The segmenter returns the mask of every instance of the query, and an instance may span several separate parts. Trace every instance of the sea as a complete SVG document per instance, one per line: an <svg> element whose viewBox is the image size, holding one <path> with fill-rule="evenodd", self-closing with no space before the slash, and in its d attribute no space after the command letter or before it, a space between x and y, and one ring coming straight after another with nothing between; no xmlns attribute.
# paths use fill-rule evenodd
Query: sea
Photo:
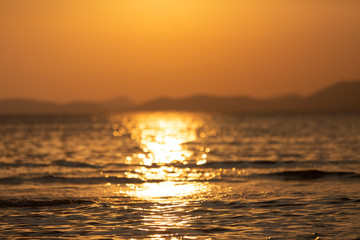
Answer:
<svg viewBox="0 0 360 240"><path fill-rule="evenodd" d="M0 239L314 239L360 239L360 114L250 114L171 112L126 112L103 115L80 116L0 116Z"/></svg>

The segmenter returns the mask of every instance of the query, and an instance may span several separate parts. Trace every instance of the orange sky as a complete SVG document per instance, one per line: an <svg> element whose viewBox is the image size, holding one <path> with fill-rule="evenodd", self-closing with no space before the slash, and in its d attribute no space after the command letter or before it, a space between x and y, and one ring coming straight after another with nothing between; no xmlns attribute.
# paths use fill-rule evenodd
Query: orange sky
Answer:
<svg viewBox="0 0 360 240"><path fill-rule="evenodd" d="M0 99L18 97L64 102L74 100L103 100L119 96L127 96L136 101L142 101L161 96L180 97L200 93L219 95L246 95L264 97L288 93L307 94L342 79L360 79L360 1L354 0L100 0L0 0Z"/></svg>

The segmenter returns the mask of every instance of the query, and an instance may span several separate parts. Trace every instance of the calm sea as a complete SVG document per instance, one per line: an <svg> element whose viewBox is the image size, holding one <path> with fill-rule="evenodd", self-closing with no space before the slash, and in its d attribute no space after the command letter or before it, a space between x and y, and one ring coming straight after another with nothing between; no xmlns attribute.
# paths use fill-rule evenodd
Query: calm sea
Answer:
<svg viewBox="0 0 360 240"><path fill-rule="evenodd" d="M0 239L129 239L360 239L360 115L246 115L164 112L146 112L117 114L105 116L0 117Z"/></svg>

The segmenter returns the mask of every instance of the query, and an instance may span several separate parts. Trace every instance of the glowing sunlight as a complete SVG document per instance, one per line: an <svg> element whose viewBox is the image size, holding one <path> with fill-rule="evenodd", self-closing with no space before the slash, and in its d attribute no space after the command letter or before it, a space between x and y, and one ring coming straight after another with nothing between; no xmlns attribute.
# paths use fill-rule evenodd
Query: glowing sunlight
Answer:
<svg viewBox="0 0 360 240"><path fill-rule="evenodd" d="M201 184L182 183L168 182L163 182L159 183L147 183L140 185L134 185L136 184L128 185L129 189L126 193L130 195L145 199L158 199L159 201L163 200L168 201L174 198L181 197L185 197L198 194L202 192L207 189L205 185Z"/></svg>
<svg viewBox="0 0 360 240"><path fill-rule="evenodd" d="M195 184L187 182L186 184L183 182L198 177L196 172L191 172L191 168L175 167L190 164L202 165L207 162L207 158L210 148L206 147L201 147L197 149L190 148L185 144L193 142L209 134L205 130L201 129L205 121L204 117L195 116L189 113L166 113L159 112L155 113L128 114L120 119L114 116L112 120L116 127L114 136L129 133L133 139L140 148L138 152L126 157L127 162L136 162L142 166L137 167L133 172L126 175L129 178L141 176L144 181L157 181L155 182L149 182L139 185L129 184L127 189L124 193L144 199L165 199L195 195L206 190L206 185L199 183Z"/></svg>
<svg viewBox="0 0 360 240"><path fill-rule="evenodd" d="M122 120L122 123L130 133L132 137L140 146L143 152L139 153L134 157L140 159L144 165L149 166L154 165L162 165L172 163L176 163L187 164L189 160L194 160L194 152L183 146L184 143L192 142L198 139L198 130L204 123L203 119L194 118L191 114L169 113L145 113L143 114L138 114ZM198 164L202 164L206 163L206 154L201 154L196 160Z"/></svg>

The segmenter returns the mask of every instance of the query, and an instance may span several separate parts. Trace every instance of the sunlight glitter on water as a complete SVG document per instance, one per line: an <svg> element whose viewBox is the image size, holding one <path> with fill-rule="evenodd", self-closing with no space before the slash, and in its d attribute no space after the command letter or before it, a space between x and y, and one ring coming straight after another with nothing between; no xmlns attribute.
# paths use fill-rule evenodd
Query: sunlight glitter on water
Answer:
<svg viewBox="0 0 360 240"><path fill-rule="evenodd" d="M129 190L125 191L128 195L133 196L144 199L150 199L153 201L167 201L172 199L174 200L177 198L183 198L189 196L197 195L202 193L209 189L207 187L205 184L196 183L198 184L184 183L177 183L168 181L170 182L150 183L145 183L140 185L132 184L128 184Z"/></svg>
<svg viewBox="0 0 360 240"><path fill-rule="evenodd" d="M121 124L126 127L132 138L140 145L143 152L136 155L137 158L141 159L144 165L149 166L155 164L159 164L161 165L175 162L180 163L186 163L194 154L194 152L184 148L183 143L192 142L198 139L198 130L204 123L204 119L199 118L195 118L189 114L170 113L143 113L121 119ZM206 162L206 155L203 155L199 161L202 164Z"/></svg>
<svg viewBox="0 0 360 240"><path fill-rule="evenodd" d="M113 123L124 127L131 137L140 147L142 151L127 157L128 162L137 158L144 167L139 167L133 171L136 173L127 173L127 177L137 177L140 175L145 181L150 179L154 180L158 179L166 182L154 183L146 183L139 185L128 185L126 192L121 192L130 196L134 196L143 199L167 199L191 196L203 191L207 188L204 184L196 183L198 184L173 182L174 180L179 181L184 177L184 170L165 165L173 163L185 165L191 161L199 166L206 163L207 153L211 150L204 145L196 156L193 150L187 148L182 144L196 141L203 132L199 133L199 129L204 125L205 119L191 114L171 113L162 113L147 113L128 115L120 119L113 117L113 121L119 122L119 124ZM161 166L157 168L148 168L144 166ZM118 132L125 132L123 129Z"/></svg>
<svg viewBox="0 0 360 240"><path fill-rule="evenodd" d="M3 139L0 149L0 235L13 239L21 238L36 239L70 238L105 239L186 239L190 238L207 239L265 239L269 237L279 239L314 239L318 236L325 239L357 239L359 235L359 192L360 120L358 115L320 116L236 115L181 113L121 113L110 118L68 117L37 117L0 119L0 129Z"/></svg>

